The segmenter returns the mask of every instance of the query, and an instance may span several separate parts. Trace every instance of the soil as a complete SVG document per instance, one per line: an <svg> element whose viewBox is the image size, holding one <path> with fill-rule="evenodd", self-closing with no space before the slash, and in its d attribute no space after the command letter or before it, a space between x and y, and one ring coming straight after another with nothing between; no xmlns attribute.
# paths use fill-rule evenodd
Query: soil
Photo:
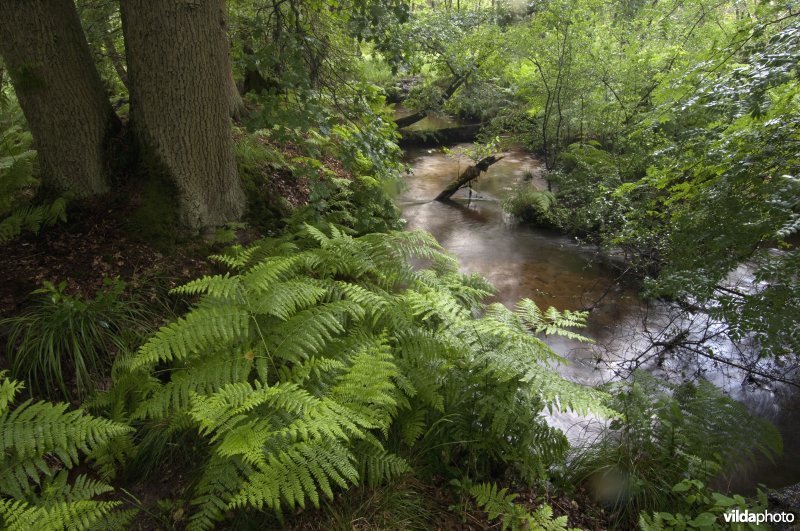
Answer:
<svg viewBox="0 0 800 531"><path fill-rule="evenodd" d="M32 291L42 287L45 280L57 284L63 281L67 282L67 292L76 296L91 297L104 286L104 279L118 278L129 284L130 289L138 289L155 279L160 279L165 287L170 288L201 275L207 274L213 267L206 257L210 246L204 242L192 242L178 246L167 254L127 231L124 216L111 209L89 208L70 215L68 222L44 229L38 234L26 233L0 247L0 277L6 280L0 284L0 318L15 314L30 301Z"/></svg>

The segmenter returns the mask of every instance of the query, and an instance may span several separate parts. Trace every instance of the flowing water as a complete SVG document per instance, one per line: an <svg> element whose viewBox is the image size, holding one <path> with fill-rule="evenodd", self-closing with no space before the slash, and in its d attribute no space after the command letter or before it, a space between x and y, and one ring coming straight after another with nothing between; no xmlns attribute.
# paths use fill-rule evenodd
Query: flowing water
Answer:
<svg viewBox="0 0 800 531"><path fill-rule="evenodd" d="M592 339L592 345L559 338L548 338L547 342L569 362L559 368L566 377L583 383L596 384L614 379L637 364L656 372L665 371L709 379L735 398L746 403L752 411L774 421L784 436L785 454L774 463L760 462L742 467L726 480L732 489L751 493L759 483L776 488L800 481L800 445L795 437L800 431L799 394L781 386L757 385L739 371L702 358L698 360L653 359L652 341L667 340L678 327L703 336L722 355L734 355L747 345L729 345L719 333L720 325L701 315L678 314L669 305L641 300L636 288L620 282L620 272L592 246L582 245L571 238L558 233L517 224L503 212L500 201L521 183L545 188L540 161L522 151L511 151L477 180L471 192L463 189L448 203L430 201L471 162L465 158L458 159L436 149L409 149L405 159L412 172L406 178L406 189L397 198L409 230L423 229L433 234L442 246L458 258L464 272L482 274L497 288L496 300L508 306L525 297L533 299L540 307L553 306L560 310L592 308L584 335ZM592 423L567 413L549 419L574 439L584 437Z"/></svg>

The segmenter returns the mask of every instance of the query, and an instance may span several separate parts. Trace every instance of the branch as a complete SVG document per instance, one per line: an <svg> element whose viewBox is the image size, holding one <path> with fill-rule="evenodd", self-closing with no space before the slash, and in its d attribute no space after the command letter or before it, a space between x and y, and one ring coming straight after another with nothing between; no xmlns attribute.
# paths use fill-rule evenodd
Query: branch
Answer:
<svg viewBox="0 0 800 531"><path fill-rule="evenodd" d="M445 201L449 199L461 188L474 179L478 178L480 174L488 170L490 166L504 158L503 156L499 156L491 155L480 160L473 166L468 167L460 176L449 184L435 199L437 201Z"/></svg>

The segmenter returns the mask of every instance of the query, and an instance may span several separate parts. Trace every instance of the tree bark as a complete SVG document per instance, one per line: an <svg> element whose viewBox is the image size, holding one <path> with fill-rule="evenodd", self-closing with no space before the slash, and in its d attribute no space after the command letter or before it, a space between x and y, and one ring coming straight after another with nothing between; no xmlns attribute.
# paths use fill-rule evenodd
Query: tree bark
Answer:
<svg viewBox="0 0 800 531"><path fill-rule="evenodd" d="M481 173L487 171L489 167L505 157L499 156L491 155L480 160L474 165L469 167L456 179L449 184L435 199L437 201L447 201L461 188L466 185L471 181L479 177Z"/></svg>
<svg viewBox="0 0 800 531"><path fill-rule="evenodd" d="M226 87L229 111L231 118L237 120L241 118L245 111L245 107L243 99L238 89L233 73L230 57L231 44L230 43L230 38L228 34L228 22L227 9L225 0L219 0L220 8L220 24L222 31L225 64L224 68L228 73L228 79Z"/></svg>
<svg viewBox="0 0 800 531"><path fill-rule="evenodd" d="M228 50L223 44L220 7L222 2L195 0L121 0L121 10L131 91L131 119L135 137L143 159L151 172L160 172L173 181L177 192L179 218L184 228L194 231L239 219L245 207L245 197L237 174L229 116L230 112L227 88L230 82Z"/></svg>
<svg viewBox="0 0 800 531"><path fill-rule="evenodd" d="M9 70L17 96L34 138L39 157L43 186L60 192L68 191L80 198L108 192L106 147L109 137L119 128L119 121L110 104L91 56L75 5L71 0L1 0L0 7L0 52Z"/></svg>
<svg viewBox="0 0 800 531"><path fill-rule="evenodd" d="M423 111L419 111L412 114L411 115L396 119L395 122L397 128L402 128L407 127L422 120L427 116L428 112L427 109Z"/></svg>

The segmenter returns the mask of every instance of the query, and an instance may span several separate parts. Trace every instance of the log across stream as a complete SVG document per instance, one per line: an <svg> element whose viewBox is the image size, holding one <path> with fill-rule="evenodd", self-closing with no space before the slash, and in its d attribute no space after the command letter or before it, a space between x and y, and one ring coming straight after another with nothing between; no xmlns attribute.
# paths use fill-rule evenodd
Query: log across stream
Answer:
<svg viewBox="0 0 800 531"><path fill-rule="evenodd" d="M707 317L697 316L698 323L676 323L667 304L641 300L636 288L615 283L619 275L594 247L582 245L562 234L516 224L502 210L500 201L530 173L535 183L544 188L539 161L522 151L510 151L473 182L473 193L461 188L448 202L431 201L470 164L466 159L458 161L433 148L416 148L406 151L406 160L413 172L406 180L407 188L396 198L409 229L423 229L431 232L444 247L458 258L464 272L477 272L488 278L497 289L496 300L510 306L524 296L533 299L541 306L554 306L559 309L576 309L594 307L584 334L596 341L594 345L581 344L560 338L549 338L548 343L571 363L560 368L568 378L595 385L613 378L615 370L628 364L656 337L664 337L673 326L708 326ZM743 374L738 370L718 366L710 362L684 366L668 358L663 365L673 371L702 375L745 403L755 412L774 421L784 436L784 456L774 463L759 462L736 471L727 486L743 492L753 492L759 483L775 488L800 482L800 408L796 405L800 397L795 389L775 386L771 389L743 382ZM551 422L564 430L573 438L585 437L585 421L569 414L551 417ZM716 343L717 350L724 354L729 346Z"/></svg>

